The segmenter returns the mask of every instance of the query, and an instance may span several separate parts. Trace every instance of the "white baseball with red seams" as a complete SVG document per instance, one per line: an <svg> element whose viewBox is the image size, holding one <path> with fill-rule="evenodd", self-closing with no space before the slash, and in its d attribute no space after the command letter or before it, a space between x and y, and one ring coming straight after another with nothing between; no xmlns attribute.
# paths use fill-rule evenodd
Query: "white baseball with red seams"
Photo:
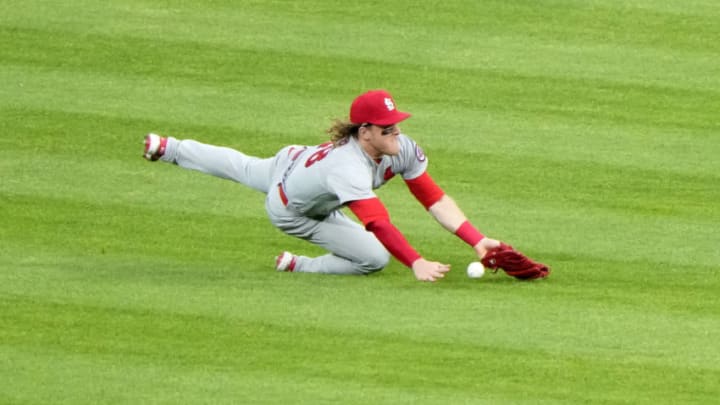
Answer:
<svg viewBox="0 0 720 405"><path fill-rule="evenodd" d="M485 269L482 263L478 262L472 262L468 265L467 269L467 273L468 277L473 278L482 278L485 272Z"/></svg>

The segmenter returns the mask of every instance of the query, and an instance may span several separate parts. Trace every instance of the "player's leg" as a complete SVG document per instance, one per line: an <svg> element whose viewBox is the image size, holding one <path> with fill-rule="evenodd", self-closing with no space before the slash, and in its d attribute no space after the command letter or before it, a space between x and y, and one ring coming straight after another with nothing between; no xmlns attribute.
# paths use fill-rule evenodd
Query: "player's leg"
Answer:
<svg viewBox="0 0 720 405"><path fill-rule="evenodd" d="M390 255L373 234L365 230L362 226L348 218L341 211L336 211L333 215L324 221L320 221L315 224L311 224L312 231L307 240L327 250L332 253L313 258L298 256L295 271L304 272L312 272L334 274L367 274L381 270L386 267L390 259Z"/></svg>
<svg viewBox="0 0 720 405"><path fill-rule="evenodd" d="M388 264L390 256L386 249L380 244L374 236L360 227L355 228L337 224L318 222L316 228L311 237L305 239L333 253L312 257L297 255L293 271L302 272L349 275L363 275L382 270Z"/></svg>
<svg viewBox="0 0 720 405"><path fill-rule="evenodd" d="M275 157L269 158L260 158L247 155L239 151L229 148L205 144L192 140L179 140L168 136L164 153L159 159L168 162L174 163L181 167L198 171L218 177L232 180L264 193L268 192L274 169L277 163Z"/></svg>
<svg viewBox="0 0 720 405"><path fill-rule="evenodd" d="M279 228L288 234L308 241L326 249L331 253L317 257L296 256L293 265L293 271L332 274L367 274L381 270L388 265L390 255L374 235L337 210L333 215L321 221L305 217L289 216L276 216L271 214L271 221Z"/></svg>

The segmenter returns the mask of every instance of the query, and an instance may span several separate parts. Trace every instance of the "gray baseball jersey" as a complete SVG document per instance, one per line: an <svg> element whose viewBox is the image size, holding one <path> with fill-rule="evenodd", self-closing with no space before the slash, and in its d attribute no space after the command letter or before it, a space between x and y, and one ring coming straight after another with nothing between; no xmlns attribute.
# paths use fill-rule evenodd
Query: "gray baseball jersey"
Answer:
<svg viewBox="0 0 720 405"><path fill-rule="evenodd" d="M403 134L397 138L400 145L400 152L394 156L384 156L379 161L375 161L365 153L356 139L352 136L345 144L333 148L331 143L308 147L297 154L282 174L281 183L288 202L287 207L299 213L312 217L323 217L350 201L367 199L375 197L373 190L379 188L394 176L399 175L408 180L419 176L427 169L427 160L421 148L411 139Z"/></svg>

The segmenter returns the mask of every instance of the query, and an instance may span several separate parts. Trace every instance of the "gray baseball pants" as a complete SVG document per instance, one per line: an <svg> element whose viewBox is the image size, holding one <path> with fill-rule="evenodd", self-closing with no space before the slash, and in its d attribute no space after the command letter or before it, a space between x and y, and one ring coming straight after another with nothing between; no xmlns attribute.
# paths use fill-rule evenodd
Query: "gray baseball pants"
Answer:
<svg viewBox="0 0 720 405"><path fill-rule="evenodd" d="M336 210L324 219L314 219L303 216L285 206L280 199L277 186L285 169L291 162L288 150L291 146L282 149L272 158L262 158L246 155L234 149L205 144L192 140L179 140L168 136L166 150L161 160L176 164L181 167L198 171L218 177L234 181L266 194L265 207L271 223L287 234L306 240L327 250L329 254L317 257L298 256L294 271L333 274L368 274L382 269L389 263L390 255L373 234L365 230L361 225L349 218L341 210Z"/></svg>

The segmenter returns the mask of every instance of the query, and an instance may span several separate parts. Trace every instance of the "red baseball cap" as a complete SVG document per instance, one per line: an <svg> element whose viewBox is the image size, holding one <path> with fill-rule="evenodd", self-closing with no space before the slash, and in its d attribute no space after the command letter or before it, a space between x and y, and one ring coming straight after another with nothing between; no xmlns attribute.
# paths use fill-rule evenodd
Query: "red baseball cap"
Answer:
<svg viewBox="0 0 720 405"><path fill-rule="evenodd" d="M353 102L350 109L350 121L355 124L369 123L381 126L389 126L400 122L410 117L409 113L398 111L391 95L386 90L371 90L357 97Z"/></svg>

